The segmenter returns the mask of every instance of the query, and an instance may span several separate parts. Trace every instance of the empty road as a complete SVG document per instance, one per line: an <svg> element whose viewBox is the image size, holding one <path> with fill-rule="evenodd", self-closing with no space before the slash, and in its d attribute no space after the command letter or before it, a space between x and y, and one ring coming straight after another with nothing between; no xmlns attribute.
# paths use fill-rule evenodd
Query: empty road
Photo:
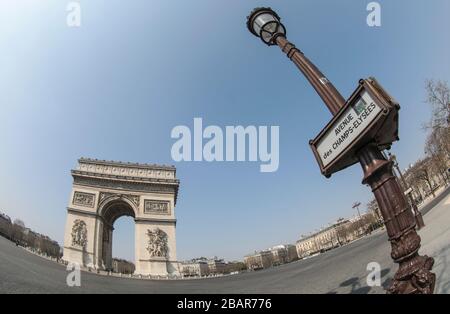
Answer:
<svg viewBox="0 0 450 314"><path fill-rule="evenodd" d="M382 285L386 286L394 274L397 267L390 259L390 250L384 230L348 245L315 257L270 269L219 278L186 280L146 280L130 279L102 276L85 272L81 272L81 287L68 287L66 283L67 270L63 266L34 255L6 240L0 236L0 293L362 293L384 293L383 287L367 287L366 280L368 263L377 262L381 265ZM423 240L421 253L433 256L436 261L434 268L437 278L436 293L450 293L450 272L446 269L450 258L450 197L447 190L441 197L439 202L434 202L424 209L426 227L419 232Z"/></svg>

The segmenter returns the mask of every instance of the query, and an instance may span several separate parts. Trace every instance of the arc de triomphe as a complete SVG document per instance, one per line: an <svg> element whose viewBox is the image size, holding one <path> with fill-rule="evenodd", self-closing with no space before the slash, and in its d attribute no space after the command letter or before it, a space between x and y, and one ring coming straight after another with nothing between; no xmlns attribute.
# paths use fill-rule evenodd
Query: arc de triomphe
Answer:
<svg viewBox="0 0 450 314"><path fill-rule="evenodd" d="M121 216L132 216L135 220L135 255L136 273L146 275L166 275L179 273L176 252L175 226L176 227L175 209L179 185L175 167L144 164L115 162L81 158L77 168L71 171L74 180L68 208L64 242L64 260L97 269L112 270L112 239L114 222Z"/></svg>

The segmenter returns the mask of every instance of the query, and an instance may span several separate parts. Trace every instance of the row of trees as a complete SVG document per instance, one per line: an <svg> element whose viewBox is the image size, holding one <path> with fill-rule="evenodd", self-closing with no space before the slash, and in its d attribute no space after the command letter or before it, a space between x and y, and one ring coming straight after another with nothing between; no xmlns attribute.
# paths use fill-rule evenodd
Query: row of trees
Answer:
<svg viewBox="0 0 450 314"><path fill-rule="evenodd" d="M228 262L227 265L228 270L230 273L237 272L245 271L247 268L246 264L244 262L238 261L231 261L233 262Z"/></svg>
<svg viewBox="0 0 450 314"><path fill-rule="evenodd" d="M376 214L372 212L368 212L360 217L356 220L352 222L348 221L337 226L336 229L336 233L337 239L340 245L342 245L346 243L371 232L382 226L382 222Z"/></svg>
<svg viewBox="0 0 450 314"><path fill-rule="evenodd" d="M58 259L62 257L62 252L61 248L57 242L51 239L47 236L37 233L28 228L26 228L25 224L21 219L17 219L12 222L8 216L1 214L0 235L1 235L10 240L21 246L26 247L37 253L45 255L54 258Z"/></svg>
<svg viewBox="0 0 450 314"><path fill-rule="evenodd" d="M450 181L449 169L450 153L450 89L447 83L443 81L438 81L430 80L426 82L427 102L431 107L432 111L431 120L422 127L428 133L424 149L425 157L419 160L409 168L406 173L406 177L408 184L416 193L415 197L420 200L429 195L435 196L435 190L443 184L448 185Z"/></svg>

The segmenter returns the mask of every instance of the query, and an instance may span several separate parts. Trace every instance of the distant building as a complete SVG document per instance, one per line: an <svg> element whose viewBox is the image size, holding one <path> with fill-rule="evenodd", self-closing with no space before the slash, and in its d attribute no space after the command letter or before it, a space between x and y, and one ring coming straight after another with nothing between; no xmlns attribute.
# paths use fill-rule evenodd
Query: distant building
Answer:
<svg viewBox="0 0 450 314"><path fill-rule="evenodd" d="M343 245L352 241L372 231L372 229L378 220L376 216L371 211L370 213L366 213L348 220L342 218L332 225L308 236L302 236L300 240L297 241L296 246L297 253L299 258L303 258L317 253L321 253Z"/></svg>
<svg viewBox="0 0 450 314"><path fill-rule="evenodd" d="M181 262L181 274L185 277L201 277L209 275L209 269L208 264L206 260L200 260L196 259L198 260L193 260Z"/></svg>
<svg viewBox="0 0 450 314"><path fill-rule="evenodd" d="M230 273L229 272L227 264L223 259L219 259L216 257L210 259L203 257L199 257L201 258L197 258L187 261L181 262L180 266L182 275L190 277L195 276L197 277L213 275L218 275Z"/></svg>
<svg viewBox="0 0 450 314"><path fill-rule="evenodd" d="M126 274L133 274L135 270L135 264L131 262L121 259L114 258L113 261L112 265L113 267L113 272L117 273Z"/></svg>
<svg viewBox="0 0 450 314"><path fill-rule="evenodd" d="M250 255L245 256L244 261L246 265L249 270L256 270L268 268L273 266L274 264L273 255L271 251L266 250L264 251L260 251Z"/></svg>
<svg viewBox="0 0 450 314"><path fill-rule="evenodd" d="M302 237L301 239L297 241L296 246L297 254L299 258L303 258L312 255L316 253L323 252L337 247L343 244L339 236L339 228L344 224L348 223L348 221L341 221L334 224L311 235Z"/></svg>
<svg viewBox="0 0 450 314"><path fill-rule="evenodd" d="M308 235L310 236L305 236L298 240L296 244L297 251L299 258L303 258L311 255L314 254L319 251L319 247L316 240L315 235Z"/></svg>
<svg viewBox="0 0 450 314"><path fill-rule="evenodd" d="M209 271L209 274L214 275L222 274L226 274L227 272L227 266L224 260L222 259L213 258L208 260L207 263Z"/></svg>
<svg viewBox="0 0 450 314"><path fill-rule="evenodd" d="M264 250L245 256L244 262L249 270L257 270L292 262L298 259L297 251L295 245L287 244L282 245L278 245L268 249Z"/></svg>
<svg viewBox="0 0 450 314"><path fill-rule="evenodd" d="M231 273L229 274L234 274L239 272L244 271L248 268L247 267L245 263L241 261L233 261L227 263L227 272Z"/></svg>
<svg viewBox="0 0 450 314"><path fill-rule="evenodd" d="M11 238L12 227L12 223L10 217L5 214L1 213L0 214L0 235L5 237L9 239Z"/></svg>
<svg viewBox="0 0 450 314"><path fill-rule="evenodd" d="M272 257L273 265L279 265L283 264L287 262L287 252L284 246L283 245L279 245L269 249L270 253L271 251Z"/></svg>
<svg viewBox="0 0 450 314"><path fill-rule="evenodd" d="M287 255L287 263L289 263L295 261L299 259L297 251L296 246L291 244L287 244L285 245L284 245L286 249Z"/></svg>
<svg viewBox="0 0 450 314"><path fill-rule="evenodd" d="M292 262L293 261L298 260L298 256L297 252L296 247L295 245L287 244L283 244L285 245L280 245L273 247L269 249L272 254L273 258L273 264L275 265L279 265Z"/></svg>

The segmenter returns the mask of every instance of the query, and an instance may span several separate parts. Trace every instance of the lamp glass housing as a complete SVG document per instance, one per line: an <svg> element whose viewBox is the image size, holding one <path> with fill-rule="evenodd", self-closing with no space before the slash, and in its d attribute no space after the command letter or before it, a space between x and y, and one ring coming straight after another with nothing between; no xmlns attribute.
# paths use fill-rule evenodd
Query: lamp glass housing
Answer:
<svg viewBox="0 0 450 314"><path fill-rule="evenodd" d="M259 8L254 10L254 11L249 18L248 25L251 32L258 37L259 37L268 45L274 45L276 44L274 40L276 34L286 36L286 31L278 16L274 11L269 8Z"/></svg>
<svg viewBox="0 0 450 314"><path fill-rule="evenodd" d="M277 22L279 22L272 14L268 13L264 13L260 14L254 19L253 26L255 33L260 34L261 34L261 29L269 23L273 25L274 24L276 25Z"/></svg>

